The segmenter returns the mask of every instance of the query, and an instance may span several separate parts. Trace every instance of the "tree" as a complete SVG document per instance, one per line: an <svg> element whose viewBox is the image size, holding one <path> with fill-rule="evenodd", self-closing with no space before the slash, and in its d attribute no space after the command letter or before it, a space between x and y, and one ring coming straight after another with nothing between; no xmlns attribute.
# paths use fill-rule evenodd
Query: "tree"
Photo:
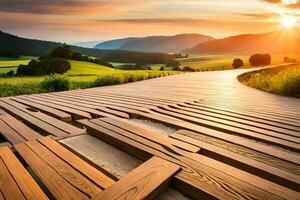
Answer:
<svg viewBox="0 0 300 200"><path fill-rule="evenodd" d="M252 55L249 59L249 63L253 66L261 66L270 65L271 63L271 55L269 54L256 54Z"/></svg>
<svg viewBox="0 0 300 200"><path fill-rule="evenodd" d="M284 57L284 62L287 63L295 63L298 61L295 59L293 59L287 56Z"/></svg>
<svg viewBox="0 0 300 200"><path fill-rule="evenodd" d="M162 67L161 65L160 70L160 71L164 71L165 70L163 65Z"/></svg>
<svg viewBox="0 0 300 200"><path fill-rule="evenodd" d="M233 62L232 67L236 69L241 67L245 65L244 64L243 60L239 59L241 58L237 58L233 60Z"/></svg>
<svg viewBox="0 0 300 200"><path fill-rule="evenodd" d="M19 65L17 72L18 75L26 75L30 76L35 75L39 75L58 74L62 74L68 71L71 67L70 63L66 60L61 58L53 58L53 59L33 60L28 63L28 65Z"/></svg>

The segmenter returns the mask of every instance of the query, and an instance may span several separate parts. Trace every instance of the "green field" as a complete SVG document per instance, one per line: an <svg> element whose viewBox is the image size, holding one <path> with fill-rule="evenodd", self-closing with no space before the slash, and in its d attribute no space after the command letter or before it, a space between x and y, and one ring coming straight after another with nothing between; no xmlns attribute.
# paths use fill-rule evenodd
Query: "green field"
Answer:
<svg viewBox="0 0 300 200"><path fill-rule="evenodd" d="M248 61L249 60L249 56L232 55L191 55L187 58L178 59L178 60L181 64L182 68L186 66L188 66L197 70L204 71L208 71L225 70L232 69L232 63L235 58L239 58L243 60L245 66L242 68L249 68L251 67ZM282 64L283 62L284 55L272 55L272 65ZM300 61L300 56L292 56L294 55L288 57L293 58L294 58Z"/></svg>
<svg viewBox="0 0 300 200"><path fill-rule="evenodd" d="M116 71L115 69L100 65L88 62L78 61L69 61L71 65L71 70L70 70L65 74L68 75L93 75L98 74L109 71Z"/></svg>
<svg viewBox="0 0 300 200"><path fill-rule="evenodd" d="M169 71L165 71L161 72L157 70L147 70L129 71L119 70L88 62L76 61L70 61L71 69L65 75L66 79L70 81L70 89L81 89L85 88L94 87L96 79L104 79L104 83L99 83L99 80L97 84L109 85L114 84L119 84L149 79L163 76L172 75L180 72ZM48 91L40 87L40 83L41 83L45 77L34 76L36 77L4 77L0 78L0 97L27 94L39 93ZM12 61L6 60L8 61L0 61L3 66L14 66L17 64L25 64L30 60L18 60ZM109 82L111 78L118 81L113 83ZM2 71L8 68L3 68ZM109 80L108 82L105 80Z"/></svg>
<svg viewBox="0 0 300 200"><path fill-rule="evenodd" d="M288 96L293 97L300 98L300 65L294 65L292 66L286 66L260 70L259 71L246 73L238 77L239 81L248 86L251 87L268 92L280 95Z"/></svg>
<svg viewBox="0 0 300 200"><path fill-rule="evenodd" d="M25 60L27 59L21 60L4 60L0 59L0 73L6 73L12 70L12 71L16 71L17 70L17 66L19 66L21 64L29 64L27 63L31 60Z"/></svg>

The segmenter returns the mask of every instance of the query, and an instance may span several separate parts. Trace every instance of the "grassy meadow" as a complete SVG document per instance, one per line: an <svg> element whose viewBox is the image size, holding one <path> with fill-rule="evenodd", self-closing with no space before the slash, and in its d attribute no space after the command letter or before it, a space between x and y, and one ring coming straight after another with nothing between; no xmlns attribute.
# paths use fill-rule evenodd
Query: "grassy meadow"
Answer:
<svg viewBox="0 0 300 200"><path fill-rule="evenodd" d="M250 72L239 76L238 79L244 84L251 87L268 92L280 95L288 96L293 97L300 98L300 65L292 65L294 66L289 66L266 69L260 70L256 72Z"/></svg>
<svg viewBox="0 0 300 200"><path fill-rule="evenodd" d="M182 68L186 66L188 66L196 70L201 71L209 71L226 70L233 69L232 64L232 63L235 58L239 58L243 60L244 62L244 67L241 68L249 68L253 67L249 64L249 56L233 55L191 55L187 58L182 58L177 60L181 63ZM282 64L284 63L283 59L286 55L272 55L272 65ZM294 58L300 61L300 56L295 56L291 55L288 57Z"/></svg>
<svg viewBox="0 0 300 200"><path fill-rule="evenodd" d="M0 73L6 73L10 71L14 71L14 73L17 69L17 65L18 66L21 64L28 64L28 63L33 57L26 56L22 56L19 58L14 58L0 57Z"/></svg>
<svg viewBox="0 0 300 200"><path fill-rule="evenodd" d="M126 83L149 79L159 77L176 74L181 72L169 71L147 70L129 71L115 69L92 63L88 62L78 61L70 61L71 66L71 70L70 70L62 76L69 82L69 89L80 89L100 86L109 85L113 85ZM32 76L28 77L0 77L0 97L12 96L26 94L30 94L46 92L51 92L51 90L43 88L40 83L46 78L43 76ZM9 61L1 61L2 66L8 66L10 63L13 67L15 64L25 64L29 62L29 60L19 60L13 61L7 60Z"/></svg>

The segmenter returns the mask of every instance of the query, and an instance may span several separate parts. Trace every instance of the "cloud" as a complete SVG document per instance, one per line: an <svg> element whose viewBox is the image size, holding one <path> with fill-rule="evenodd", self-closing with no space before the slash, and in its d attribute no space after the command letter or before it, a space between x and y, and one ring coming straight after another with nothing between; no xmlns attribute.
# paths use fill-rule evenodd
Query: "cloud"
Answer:
<svg viewBox="0 0 300 200"><path fill-rule="evenodd" d="M19 13L41 14L56 15L71 15L86 14L99 13L103 12L108 13L118 7L128 6L128 0L118 1L96 0L0 0L0 11L4 12Z"/></svg>
<svg viewBox="0 0 300 200"><path fill-rule="evenodd" d="M239 13L240 16L245 16L243 17L251 18L259 20L263 20L271 18L276 14L272 13Z"/></svg>
<svg viewBox="0 0 300 200"><path fill-rule="evenodd" d="M285 7L293 9L299 9L300 7L300 1L298 0L285 0L287 1L279 0L263 0L266 2L279 5Z"/></svg>

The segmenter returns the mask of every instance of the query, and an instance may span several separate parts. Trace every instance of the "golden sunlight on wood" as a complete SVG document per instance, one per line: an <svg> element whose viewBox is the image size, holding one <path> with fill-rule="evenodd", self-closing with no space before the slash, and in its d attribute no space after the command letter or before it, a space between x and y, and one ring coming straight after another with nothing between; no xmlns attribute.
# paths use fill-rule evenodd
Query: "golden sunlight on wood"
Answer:
<svg viewBox="0 0 300 200"><path fill-rule="evenodd" d="M287 28L290 28L296 25L296 18L293 16L284 16L281 20L282 25Z"/></svg>

